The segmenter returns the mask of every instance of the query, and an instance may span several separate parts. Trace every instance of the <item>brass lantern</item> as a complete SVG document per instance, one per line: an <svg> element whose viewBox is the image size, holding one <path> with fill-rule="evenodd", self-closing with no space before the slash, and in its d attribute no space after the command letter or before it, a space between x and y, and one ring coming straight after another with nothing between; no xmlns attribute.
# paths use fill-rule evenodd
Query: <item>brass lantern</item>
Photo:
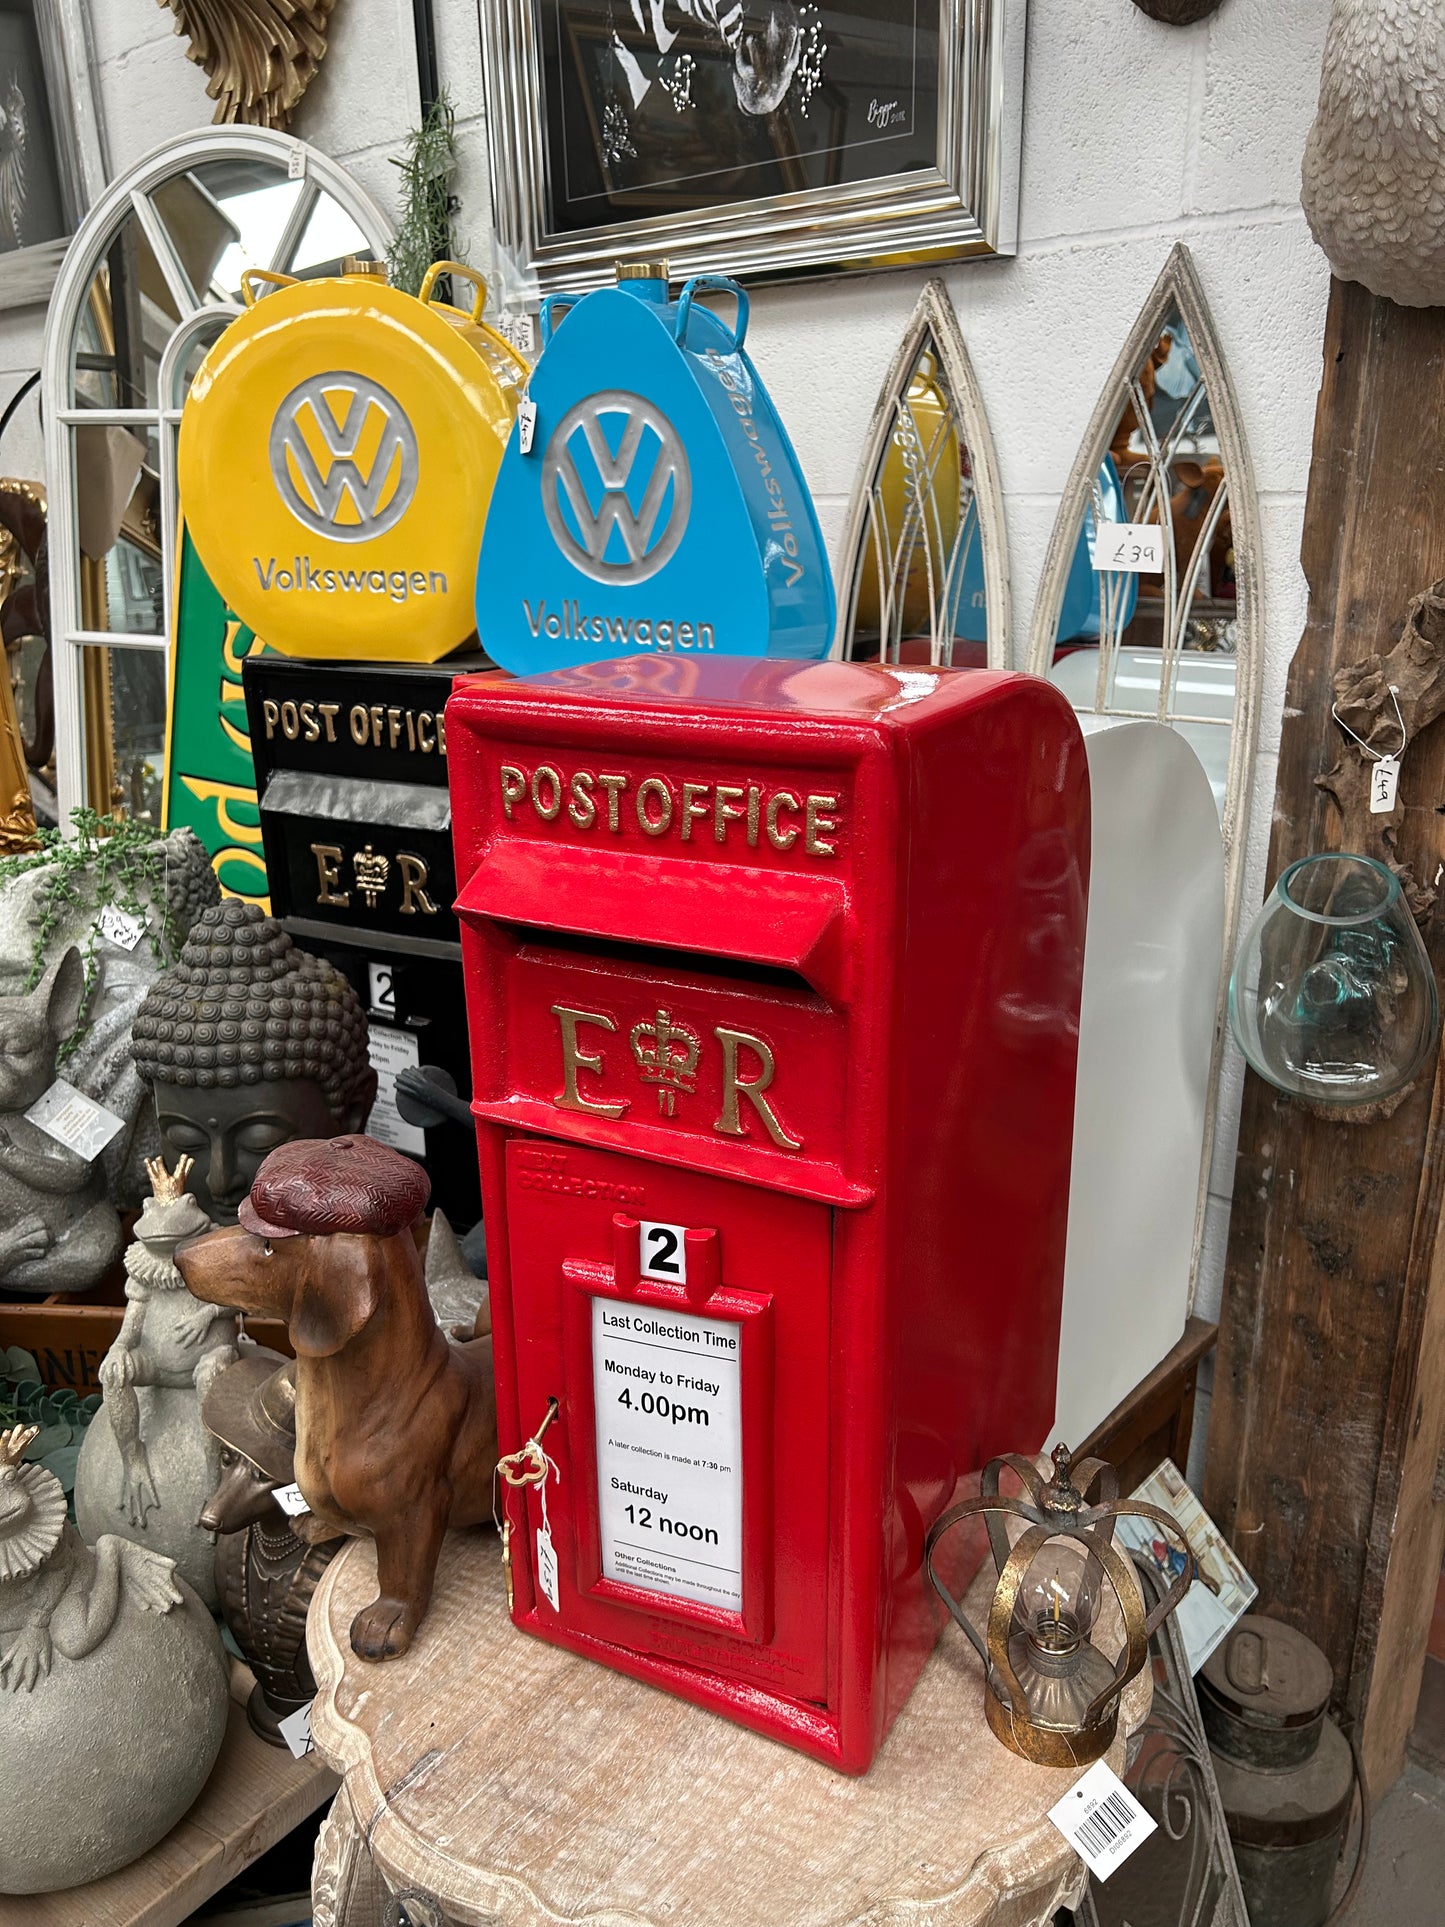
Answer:
<svg viewBox="0 0 1445 1927"><path fill-rule="evenodd" d="M942 1513L928 1534L924 1554L933 1586L985 1663L985 1713L996 1738L1025 1759L1055 1768L1086 1765L1103 1756L1114 1739L1121 1691L1145 1664L1150 1634L1181 1603L1195 1576L1195 1562L1184 1531L1168 1512L1144 1501L1119 1500L1117 1474L1109 1464L1090 1457L1075 1470L1066 1446L1053 1452L1053 1472L1047 1479L1030 1459L1012 1453L991 1461L983 1473L981 1494ZM935 1556L939 1540L962 1520L983 1516L998 1577L984 1636L972 1625L940 1575ZM1115 1523L1128 1515L1147 1519L1182 1546L1185 1564L1153 1612L1147 1615L1126 1558L1113 1544ZM1122 1616L1122 1648L1113 1660L1106 1651L1100 1613L1111 1590ZM1000 1472L1007 1465L1025 1488L1017 1498L1000 1494ZM1013 1538L1007 1520L1023 1520L1023 1531Z"/></svg>

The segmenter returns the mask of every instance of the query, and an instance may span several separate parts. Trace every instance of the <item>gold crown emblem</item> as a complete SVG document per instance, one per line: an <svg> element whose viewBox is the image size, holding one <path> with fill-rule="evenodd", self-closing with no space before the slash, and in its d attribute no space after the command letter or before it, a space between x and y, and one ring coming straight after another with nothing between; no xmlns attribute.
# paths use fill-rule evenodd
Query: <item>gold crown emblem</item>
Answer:
<svg viewBox="0 0 1445 1927"><path fill-rule="evenodd" d="M40 1428L36 1426L18 1425L8 1430L0 1431L0 1466L12 1466L20 1463L23 1453L39 1434Z"/></svg>
<svg viewBox="0 0 1445 1927"><path fill-rule="evenodd" d="M659 1009L654 1023L640 1022L630 1032L631 1049L639 1066L642 1082L658 1085L659 1112L665 1116L674 1116L677 1091L694 1092L696 1083L695 1074L701 1046L699 1034L686 1024L674 1023L667 1011Z"/></svg>
<svg viewBox="0 0 1445 1927"><path fill-rule="evenodd" d="M173 1172L168 1170L163 1157L146 1160L145 1167L151 1186L153 1196L158 1203L175 1202L185 1195L188 1176L194 1165L194 1158L182 1153Z"/></svg>

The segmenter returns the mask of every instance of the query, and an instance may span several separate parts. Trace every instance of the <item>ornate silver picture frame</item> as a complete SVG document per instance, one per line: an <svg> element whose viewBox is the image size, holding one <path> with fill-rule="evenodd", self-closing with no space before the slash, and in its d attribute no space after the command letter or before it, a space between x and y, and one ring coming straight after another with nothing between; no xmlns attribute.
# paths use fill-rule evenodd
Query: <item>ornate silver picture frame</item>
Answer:
<svg viewBox="0 0 1445 1927"><path fill-rule="evenodd" d="M665 256L676 276L725 272L752 282L901 266L1014 250L1026 0L847 0L824 8L814 0L480 0L496 233L511 293L524 299L608 283L619 257Z"/></svg>
<svg viewBox="0 0 1445 1927"><path fill-rule="evenodd" d="M105 183L105 168L100 126L92 84L93 65L84 0L15 0L0 10L0 311L47 301L71 235Z"/></svg>

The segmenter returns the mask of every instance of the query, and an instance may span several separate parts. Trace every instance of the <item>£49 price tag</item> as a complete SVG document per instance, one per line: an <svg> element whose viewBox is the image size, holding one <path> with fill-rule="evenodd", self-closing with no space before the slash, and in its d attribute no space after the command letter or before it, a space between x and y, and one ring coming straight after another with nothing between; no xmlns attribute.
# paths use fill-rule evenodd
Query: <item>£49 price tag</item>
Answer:
<svg viewBox="0 0 1445 1927"><path fill-rule="evenodd" d="M1159 524L1105 523L1097 525L1092 568L1097 572L1120 572L1162 575L1164 567L1164 532Z"/></svg>
<svg viewBox="0 0 1445 1927"><path fill-rule="evenodd" d="M1370 774L1370 811L1375 814L1388 813L1395 810L1400 766L1399 756L1383 756L1373 763Z"/></svg>
<svg viewBox="0 0 1445 1927"><path fill-rule="evenodd" d="M1050 1811L1048 1818L1086 1863L1094 1877L1105 1880L1157 1827L1155 1822L1103 1760L1097 1761Z"/></svg>

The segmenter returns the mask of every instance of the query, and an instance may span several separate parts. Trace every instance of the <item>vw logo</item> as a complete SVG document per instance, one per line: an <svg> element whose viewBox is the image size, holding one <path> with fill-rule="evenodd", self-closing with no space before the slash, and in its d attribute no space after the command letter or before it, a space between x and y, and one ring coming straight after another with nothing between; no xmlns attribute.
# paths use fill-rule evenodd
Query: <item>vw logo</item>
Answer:
<svg viewBox="0 0 1445 1927"><path fill-rule="evenodd" d="M547 522L558 548L582 572L597 582L634 586L655 574L675 553L686 530L691 502L691 473L679 435L665 415L647 399L627 391L613 390L596 393L575 405L561 420L548 442L542 465L542 493Z"/></svg>
<svg viewBox="0 0 1445 1927"><path fill-rule="evenodd" d="M278 408L270 431L269 456L273 480L290 511L313 533L341 542L361 542L380 535L396 525L412 501L418 483L418 453L415 433L399 402L377 382L352 372L331 372L308 377L288 393Z"/></svg>

